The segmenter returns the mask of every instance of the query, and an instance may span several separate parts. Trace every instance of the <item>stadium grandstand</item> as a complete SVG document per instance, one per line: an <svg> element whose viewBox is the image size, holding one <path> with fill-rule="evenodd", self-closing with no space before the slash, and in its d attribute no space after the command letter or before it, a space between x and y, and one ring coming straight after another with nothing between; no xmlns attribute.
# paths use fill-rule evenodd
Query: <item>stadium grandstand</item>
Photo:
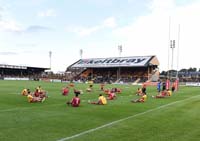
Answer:
<svg viewBox="0 0 200 141"><path fill-rule="evenodd" d="M66 69L66 73L70 74L72 79L84 81L90 80L94 80L94 82L99 83L105 82L112 83L120 83L118 82L130 83L128 82L134 83L150 81L157 81L159 78L159 72L158 70L159 62L156 56L134 56L130 57L124 57L102 58L81 59L71 65Z"/></svg>
<svg viewBox="0 0 200 141"><path fill-rule="evenodd" d="M22 80L22 79L26 80L33 79L37 80L38 79L44 74L45 70L49 70L49 68L44 68L34 67L22 66L10 65L4 64L0 64L0 79L18 79Z"/></svg>

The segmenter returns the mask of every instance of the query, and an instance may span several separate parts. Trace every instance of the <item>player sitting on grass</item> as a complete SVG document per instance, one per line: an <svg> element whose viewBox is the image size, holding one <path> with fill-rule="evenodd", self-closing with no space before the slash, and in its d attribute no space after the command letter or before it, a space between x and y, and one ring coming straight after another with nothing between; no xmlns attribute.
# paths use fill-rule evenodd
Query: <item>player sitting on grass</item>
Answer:
<svg viewBox="0 0 200 141"><path fill-rule="evenodd" d="M142 94L142 89L140 88L138 88L136 92L136 95L141 96Z"/></svg>
<svg viewBox="0 0 200 141"><path fill-rule="evenodd" d="M47 92L43 90L36 88L36 89L34 93L34 97L38 97L43 98L43 97L47 98L48 96L47 97Z"/></svg>
<svg viewBox="0 0 200 141"><path fill-rule="evenodd" d="M117 98L116 94L113 92L109 92L108 95L107 100L113 100Z"/></svg>
<svg viewBox="0 0 200 141"><path fill-rule="evenodd" d="M69 89L66 85L66 87L62 89L62 95L67 96L69 92Z"/></svg>
<svg viewBox="0 0 200 141"><path fill-rule="evenodd" d="M89 88L91 88L92 89L94 81L93 83L93 80L91 80L87 83L89 84Z"/></svg>
<svg viewBox="0 0 200 141"><path fill-rule="evenodd" d="M168 89L169 90L164 90L159 93L158 95L154 96L151 97L155 98L164 98L168 97L172 95L172 92Z"/></svg>
<svg viewBox="0 0 200 141"><path fill-rule="evenodd" d="M170 96L172 95L172 90L171 92L168 88L167 93L167 95Z"/></svg>
<svg viewBox="0 0 200 141"><path fill-rule="evenodd" d="M41 98L42 97L35 97L30 94L28 94L27 98L29 103L42 102L46 101L45 100L45 97Z"/></svg>
<svg viewBox="0 0 200 141"><path fill-rule="evenodd" d="M106 85L102 83L101 85L100 83L100 90L103 91L104 91L104 86Z"/></svg>
<svg viewBox="0 0 200 141"><path fill-rule="evenodd" d="M79 107L80 103L80 98L77 96L80 94L76 94L75 97L74 96L70 102L69 101L66 103L69 107L71 105L73 107Z"/></svg>
<svg viewBox="0 0 200 141"><path fill-rule="evenodd" d="M119 88L113 88L112 87L111 92L117 93L121 93L123 91Z"/></svg>
<svg viewBox="0 0 200 141"><path fill-rule="evenodd" d="M91 92L93 90L91 88L87 88L86 90L87 92Z"/></svg>
<svg viewBox="0 0 200 141"><path fill-rule="evenodd" d="M101 94L100 94L97 102L92 102L88 101L89 104L93 104L102 105L106 105L107 103L107 101L105 97Z"/></svg>
<svg viewBox="0 0 200 141"><path fill-rule="evenodd" d="M130 101L134 103L139 102L145 102L147 100L147 96L146 93L143 93L141 97L141 98L134 100L132 100Z"/></svg>
<svg viewBox="0 0 200 141"><path fill-rule="evenodd" d="M110 92L110 90L109 89L105 89L104 92L104 93L108 95Z"/></svg>
<svg viewBox="0 0 200 141"><path fill-rule="evenodd" d="M75 95L77 94L80 95L78 94L83 94L82 90L78 90L74 89L74 93Z"/></svg>
<svg viewBox="0 0 200 141"><path fill-rule="evenodd" d="M69 85L70 87L74 87L75 86L72 80Z"/></svg>
<svg viewBox="0 0 200 141"><path fill-rule="evenodd" d="M30 90L25 88L26 89L23 89L21 93L23 96L28 96L26 95L30 94Z"/></svg>

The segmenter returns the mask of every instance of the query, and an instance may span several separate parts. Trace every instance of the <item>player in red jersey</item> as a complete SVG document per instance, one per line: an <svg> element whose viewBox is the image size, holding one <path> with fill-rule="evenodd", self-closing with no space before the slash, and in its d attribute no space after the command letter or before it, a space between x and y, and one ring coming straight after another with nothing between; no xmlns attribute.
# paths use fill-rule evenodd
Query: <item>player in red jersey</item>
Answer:
<svg viewBox="0 0 200 141"><path fill-rule="evenodd" d="M109 92L108 95L107 100L114 100L116 98L116 94L113 92Z"/></svg>
<svg viewBox="0 0 200 141"><path fill-rule="evenodd" d="M165 91L160 91L162 92L155 96L151 96L154 98L163 98L168 97L172 95L172 92L169 90L163 90Z"/></svg>
<svg viewBox="0 0 200 141"><path fill-rule="evenodd" d="M62 89L62 95L67 96L69 92L69 89L66 85L66 87Z"/></svg>
<svg viewBox="0 0 200 141"><path fill-rule="evenodd" d="M67 102L67 104L72 106L73 107L79 107L81 99L80 101L80 97L79 99L78 94L76 94L75 97L74 96L70 102Z"/></svg>

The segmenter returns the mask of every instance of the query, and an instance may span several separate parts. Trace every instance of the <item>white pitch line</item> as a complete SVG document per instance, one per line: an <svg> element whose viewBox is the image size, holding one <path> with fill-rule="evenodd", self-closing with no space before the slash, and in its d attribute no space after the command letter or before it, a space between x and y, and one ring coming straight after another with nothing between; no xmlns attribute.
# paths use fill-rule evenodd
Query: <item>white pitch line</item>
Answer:
<svg viewBox="0 0 200 141"><path fill-rule="evenodd" d="M124 118L111 122L107 124L105 124L96 128L90 129L86 131L80 132L82 133L75 134L75 135L63 138L62 138L56 141L64 141L68 140L84 135L88 133L90 133L103 128L108 127L115 124L119 123L126 120L140 116L145 114L148 113L155 111L159 109L167 107L171 105L175 105L174 104L183 102L196 97L199 97L200 95L196 95L198 96L194 96L183 100L176 101L165 105L163 105L153 109L148 110L144 112L140 113Z"/></svg>

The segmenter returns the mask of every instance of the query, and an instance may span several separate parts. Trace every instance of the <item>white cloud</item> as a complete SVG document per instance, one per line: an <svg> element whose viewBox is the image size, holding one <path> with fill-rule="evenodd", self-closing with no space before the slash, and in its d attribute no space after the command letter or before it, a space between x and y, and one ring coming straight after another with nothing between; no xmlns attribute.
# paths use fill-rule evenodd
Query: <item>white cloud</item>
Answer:
<svg viewBox="0 0 200 141"><path fill-rule="evenodd" d="M103 21L101 24L89 27L80 27L76 26L68 27L65 29L70 32L73 32L79 35L80 36L88 36L98 31L111 28L115 28L117 25L116 21L114 17L110 17L108 18L107 18L104 20Z"/></svg>
<svg viewBox="0 0 200 141"><path fill-rule="evenodd" d="M0 9L0 31L4 31L15 32L20 32L22 30L21 25L12 18L9 18L8 14L8 10L7 10L6 6L1 6Z"/></svg>
<svg viewBox="0 0 200 141"><path fill-rule="evenodd" d="M110 17L108 18L103 21L103 26L102 24L103 27L114 28L117 26L116 21L114 17Z"/></svg>
<svg viewBox="0 0 200 141"><path fill-rule="evenodd" d="M0 30L2 31L17 32L21 32L22 30L21 26L15 21L13 20L6 21L2 20L0 22Z"/></svg>
<svg viewBox="0 0 200 141"><path fill-rule="evenodd" d="M175 39L177 44L178 28L178 24L182 25L181 26L180 39L180 47L179 68L187 67L200 67L199 63L196 60L199 53L195 50L200 46L200 42L198 38L200 37L200 21L198 13L200 13L200 2L196 2L192 4L188 4L187 6L176 6L175 1L171 0L165 0L167 1L159 0L154 0L150 6L151 11L148 15L142 16L132 23L126 26L119 28L113 30L113 33L118 40L123 43L123 54L130 55L157 55L157 56L161 63L160 68L163 69L168 69L168 60L169 34L169 16L171 16L171 39ZM176 69L177 63L177 46L176 46L174 55L175 55L174 59L173 68ZM170 55L170 64L171 62L171 53ZM171 63L169 67L171 70Z"/></svg>
<svg viewBox="0 0 200 141"><path fill-rule="evenodd" d="M173 12L173 11L175 7L175 0L163 0L165 1L161 0L153 0L151 4L149 5L150 11L151 9L153 13L163 13L161 14L165 13L169 14L169 13Z"/></svg>
<svg viewBox="0 0 200 141"><path fill-rule="evenodd" d="M76 28L74 25L73 27L69 27L66 29L67 31L75 33L80 36L88 36L97 31L101 29L103 27L99 26L87 27L80 27L76 26Z"/></svg>
<svg viewBox="0 0 200 141"><path fill-rule="evenodd" d="M47 10L39 12L38 15L40 17L53 17L57 16L56 11L53 9L47 9Z"/></svg>

